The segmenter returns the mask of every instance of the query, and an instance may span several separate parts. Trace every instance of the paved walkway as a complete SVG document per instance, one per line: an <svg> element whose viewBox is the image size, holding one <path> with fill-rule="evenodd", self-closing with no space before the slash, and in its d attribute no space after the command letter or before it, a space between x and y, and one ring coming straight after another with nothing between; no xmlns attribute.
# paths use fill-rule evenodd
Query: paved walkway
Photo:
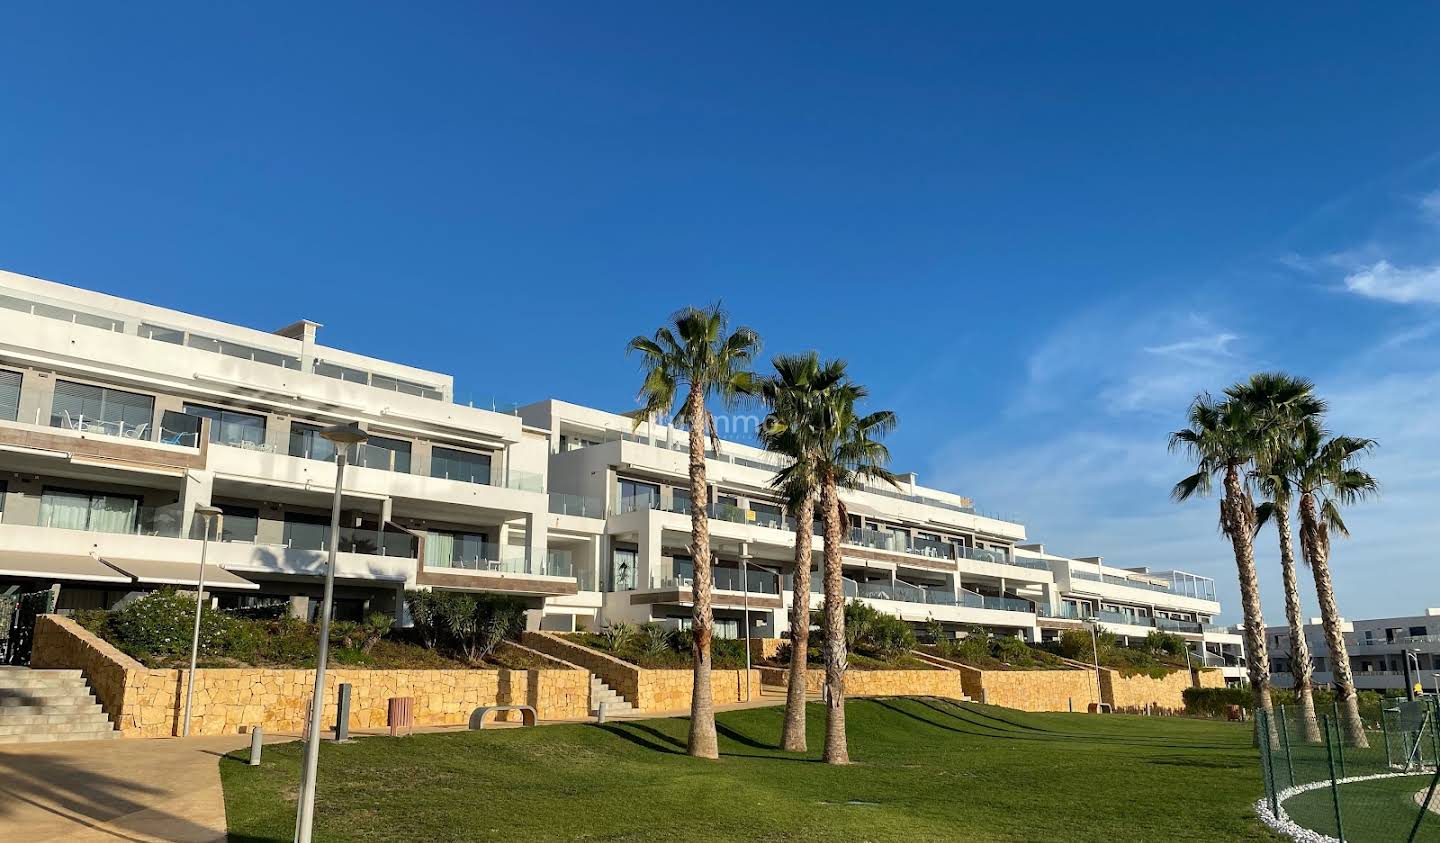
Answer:
<svg viewBox="0 0 1440 843"><path fill-rule="evenodd" d="M226 819L218 766L219 756L250 745L246 735L212 737L61 742L45 744L0 745L0 841L87 843L94 841L164 841L170 843L219 843L226 840ZM722 711L784 704L783 688L774 696L768 687L763 696L750 702L716 707ZM641 719L688 714L688 710L674 713L628 713L612 719ZM416 732L463 731L465 726L418 728ZM266 743L296 740L297 735L266 735ZM354 735L385 734L384 729L355 731ZM518 728L517 724L495 724L501 728ZM542 726L566 721L540 721Z"/></svg>

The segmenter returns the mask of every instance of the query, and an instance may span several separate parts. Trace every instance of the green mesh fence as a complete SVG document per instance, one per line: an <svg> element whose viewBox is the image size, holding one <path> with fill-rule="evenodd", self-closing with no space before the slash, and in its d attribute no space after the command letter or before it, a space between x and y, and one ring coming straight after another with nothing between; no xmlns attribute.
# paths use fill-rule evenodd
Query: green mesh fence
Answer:
<svg viewBox="0 0 1440 843"><path fill-rule="evenodd" d="M1434 795L1440 780L1436 759L1440 756L1439 705L1433 696L1413 702L1389 701L1378 723L1364 723L1364 742L1349 740L1338 707L1324 707L1310 720L1298 706L1277 707L1273 714L1258 712L1257 735L1269 737L1260 741L1261 772L1264 778L1266 807L1284 831L1303 829L1352 843L1440 842L1440 814L1420 807L1427 796L1440 811L1440 796Z"/></svg>

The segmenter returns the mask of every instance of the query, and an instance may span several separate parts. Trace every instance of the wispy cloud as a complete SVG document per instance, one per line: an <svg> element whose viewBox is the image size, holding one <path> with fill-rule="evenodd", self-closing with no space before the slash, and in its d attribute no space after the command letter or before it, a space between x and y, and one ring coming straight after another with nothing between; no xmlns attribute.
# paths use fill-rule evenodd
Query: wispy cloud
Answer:
<svg viewBox="0 0 1440 843"><path fill-rule="evenodd" d="M1435 190L1421 197L1418 203L1422 217L1427 221L1440 226L1440 190Z"/></svg>
<svg viewBox="0 0 1440 843"><path fill-rule="evenodd" d="M1420 303L1440 303L1440 264L1423 266L1399 267L1383 259L1349 274L1344 279L1345 288L1351 292L1362 296L1401 304Z"/></svg>

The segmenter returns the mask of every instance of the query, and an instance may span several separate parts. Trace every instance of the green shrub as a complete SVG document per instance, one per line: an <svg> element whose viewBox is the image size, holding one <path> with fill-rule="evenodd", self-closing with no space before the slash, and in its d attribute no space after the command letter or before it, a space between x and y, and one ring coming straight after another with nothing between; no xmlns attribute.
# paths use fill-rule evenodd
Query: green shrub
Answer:
<svg viewBox="0 0 1440 843"><path fill-rule="evenodd" d="M436 591L407 591L405 600L418 634L428 648L453 655L474 665L486 659L503 640L517 638L524 627L525 605L517 599L502 595ZM360 649L364 650L366 642L371 647L381 639L370 625L375 620L373 615L362 627L351 632L360 637Z"/></svg>
<svg viewBox="0 0 1440 843"><path fill-rule="evenodd" d="M917 644L916 636L910 624L897 617L882 612L868 604L852 600L845 605L846 644L849 649L861 654L883 659L892 659L914 649Z"/></svg>
<svg viewBox="0 0 1440 843"><path fill-rule="evenodd" d="M1157 655L1166 655L1174 657L1184 657L1188 647L1187 642L1178 635L1155 630L1150 632L1143 643L1142 648L1147 651Z"/></svg>
<svg viewBox="0 0 1440 843"><path fill-rule="evenodd" d="M1199 716L1224 717L1229 706L1236 705L1248 710L1253 708L1253 695L1248 687L1198 688L1191 687L1183 691L1186 713Z"/></svg>
<svg viewBox="0 0 1440 843"><path fill-rule="evenodd" d="M106 626L114 631L122 650L135 657L175 656L189 653L194 630L195 596L179 594L172 589L163 589L133 601L111 614ZM220 612L213 610L207 605L202 608L198 652L201 657L218 656L229 650L236 635L236 621Z"/></svg>

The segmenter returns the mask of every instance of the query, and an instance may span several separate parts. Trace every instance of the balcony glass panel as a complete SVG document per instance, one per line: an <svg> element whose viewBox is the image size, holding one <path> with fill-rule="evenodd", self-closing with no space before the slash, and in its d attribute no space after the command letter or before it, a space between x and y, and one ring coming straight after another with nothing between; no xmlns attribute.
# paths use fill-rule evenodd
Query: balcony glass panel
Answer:
<svg viewBox="0 0 1440 843"><path fill-rule="evenodd" d="M255 450L265 450L265 435L266 419L262 416L225 409L186 403L184 407L184 415L211 419L210 439L212 443ZM162 428L170 428L176 414L167 410L162 417Z"/></svg>
<svg viewBox="0 0 1440 843"><path fill-rule="evenodd" d="M151 396L104 387L61 380L56 382L50 425L83 432L137 439L148 438L149 429L154 417L153 406L154 400Z"/></svg>
<svg viewBox="0 0 1440 843"><path fill-rule="evenodd" d="M551 492L549 496L549 511L554 514L573 515L595 518L604 518L604 512L603 501L597 497L585 496Z"/></svg>
<svg viewBox="0 0 1440 843"><path fill-rule="evenodd" d="M434 477L478 484L489 484L491 480L492 455L476 453L435 446L432 450L431 463L431 476Z"/></svg>

